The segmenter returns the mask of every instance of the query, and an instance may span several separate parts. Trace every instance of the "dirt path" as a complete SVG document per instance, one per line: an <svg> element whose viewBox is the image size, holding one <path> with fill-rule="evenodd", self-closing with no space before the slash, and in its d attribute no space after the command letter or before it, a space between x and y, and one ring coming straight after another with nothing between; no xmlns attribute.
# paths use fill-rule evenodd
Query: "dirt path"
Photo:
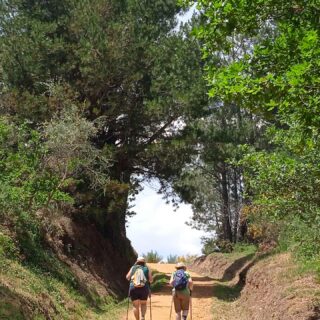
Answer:
<svg viewBox="0 0 320 320"><path fill-rule="evenodd" d="M193 320L212 320L213 286L214 282L209 278L204 277L191 271L191 275L194 282L194 288L192 302L192 308ZM165 286L161 291L152 294L152 320L169 320L171 300L171 289L169 286ZM150 268L166 274L170 276L175 269L173 264L147 264ZM150 320L150 303L148 300L148 310L146 320ZM135 320L130 306L129 313L129 320ZM175 319L175 314L173 309L171 320ZM122 319L122 320L126 320L126 314ZM189 316L188 319L192 319Z"/></svg>

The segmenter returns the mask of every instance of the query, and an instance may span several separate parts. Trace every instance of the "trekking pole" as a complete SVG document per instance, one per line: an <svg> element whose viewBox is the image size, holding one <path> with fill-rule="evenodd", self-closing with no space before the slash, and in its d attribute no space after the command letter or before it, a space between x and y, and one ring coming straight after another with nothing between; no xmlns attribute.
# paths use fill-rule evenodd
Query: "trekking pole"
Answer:
<svg viewBox="0 0 320 320"><path fill-rule="evenodd" d="M128 297L127 312L127 316L126 320L128 320L129 314L129 310L130 296L130 286L129 284Z"/></svg>
<svg viewBox="0 0 320 320"><path fill-rule="evenodd" d="M192 320L192 298L190 294L190 320Z"/></svg>
<svg viewBox="0 0 320 320"><path fill-rule="evenodd" d="M172 296L171 303L170 312L170 316L169 320L171 320L172 313L173 301L173 293Z"/></svg>
<svg viewBox="0 0 320 320"><path fill-rule="evenodd" d="M152 308L151 295L151 289L150 291L150 320L152 320Z"/></svg>

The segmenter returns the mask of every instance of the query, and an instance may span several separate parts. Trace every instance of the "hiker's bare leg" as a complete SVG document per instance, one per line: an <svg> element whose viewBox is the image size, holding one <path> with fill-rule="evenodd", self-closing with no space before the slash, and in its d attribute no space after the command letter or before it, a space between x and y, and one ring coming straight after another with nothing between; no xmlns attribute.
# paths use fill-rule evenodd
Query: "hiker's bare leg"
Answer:
<svg viewBox="0 0 320 320"><path fill-rule="evenodd" d="M141 319L139 318L139 314L140 300L136 300L134 301L133 302L133 312L136 320L137 320Z"/></svg>
<svg viewBox="0 0 320 320"><path fill-rule="evenodd" d="M181 301L176 294L173 297L174 302L174 306L176 314L176 320L181 320L181 309L182 311L181 305Z"/></svg>
<svg viewBox="0 0 320 320"><path fill-rule="evenodd" d="M147 302L146 300L142 300L140 301L141 315L141 320L144 320L145 319L145 315L147 310Z"/></svg>
<svg viewBox="0 0 320 320"><path fill-rule="evenodd" d="M182 316L183 320L186 320L188 315L188 310L183 310L182 312Z"/></svg>

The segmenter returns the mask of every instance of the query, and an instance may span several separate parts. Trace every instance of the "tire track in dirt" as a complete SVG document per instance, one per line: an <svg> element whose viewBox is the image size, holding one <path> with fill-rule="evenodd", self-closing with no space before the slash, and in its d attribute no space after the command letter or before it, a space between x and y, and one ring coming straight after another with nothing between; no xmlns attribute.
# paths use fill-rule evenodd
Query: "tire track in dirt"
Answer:
<svg viewBox="0 0 320 320"><path fill-rule="evenodd" d="M194 272L190 272L192 278L194 282L194 287L192 301L192 320L212 320L213 318L212 311L213 313L213 286L215 282L208 277L204 277ZM152 310L152 320L172 320L175 319L175 314L173 306L172 308L172 314L170 319L170 311L172 299L171 296L171 291L172 289L168 284L159 291L152 294L151 298ZM147 264L150 268L166 274L170 277L172 272L175 270L174 264ZM130 303L129 316L128 320L135 320ZM146 320L150 320L150 302L148 299L148 309L146 317ZM121 319L126 320L126 315ZM191 319L190 313L188 319Z"/></svg>

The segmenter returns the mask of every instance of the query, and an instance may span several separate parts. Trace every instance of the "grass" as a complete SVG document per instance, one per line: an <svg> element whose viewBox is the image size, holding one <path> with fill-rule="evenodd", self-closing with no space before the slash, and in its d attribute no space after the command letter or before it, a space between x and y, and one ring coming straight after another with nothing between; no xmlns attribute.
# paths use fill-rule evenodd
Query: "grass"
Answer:
<svg viewBox="0 0 320 320"><path fill-rule="evenodd" d="M167 283L168 285L169 280L167 275L166 274L155 271L152 271L153 278L153 282L151 285L151 291L154 292L161 290Z"/></svg>
<svg viewBox="0 0 320 320"><path fill-rule="evenodd" d="M230 302L235 300L238 298L239 298L241 291L241 287L236 285L235 286L220 284L215 284L213 289L214 291L214 296L220 300L222 300Z"/></svg>
<svg viewBox="0 0 320 320"><path fill-rule="evenodd" d="M320 283L320 257L317 259L306 261L301 259L297 259L298 267L298 272L301 274L315 274L317 282Z"/></svg>
<svg viewBox="0 0 320 320"><path fill-rule="evenodd" d="M234 245L234 250L230 253L224 253L223 255L227 257L227 258L231 260L235 260L244 256L248 256L249 255L254 254L257 252L257 248L255 245L249 244L238 243Z"/></svg>
<svg viewBox="0 0 320 320"><path fill-rule="evenodd" d="M17 260L12 260L2 256L0 259L0 295L1 299L0 306L0 319L20 320L25 319L20 304L24 304L24 312L32 315L32 319L46 319L42 315L47 312L55 319L78 319L99 320L116 319L118 314L124 310L124 304L118 304L110 298L103 299L97 307L93 307L85 297L71 285L55 277L51 273L46 273L32 266L24 265Z"/></svg>
<svg viewBox="0 0 320 320"><path fill-rule="evenodd" d="M3 289L0 288L0 293L1 297L0 304L0 319L7 320L22 320L25 318L24 317L20 310L20 305L18 304L13 300L7 299L3 299L3 295L2 293Z"/></svg>

